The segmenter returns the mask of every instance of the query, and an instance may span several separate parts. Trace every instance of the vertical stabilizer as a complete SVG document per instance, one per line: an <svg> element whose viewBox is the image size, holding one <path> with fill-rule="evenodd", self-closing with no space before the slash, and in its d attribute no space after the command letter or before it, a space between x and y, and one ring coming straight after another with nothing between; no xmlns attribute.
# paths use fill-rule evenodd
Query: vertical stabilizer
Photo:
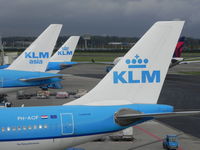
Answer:
<svg viewBox="0 0 200 150"><path fill-rule="evenodd" d="M177 43L175 51L173 57L177 57L175 58L180 57L181 57L182 51L183 53L183 48L185 40L185 37L180 37L178 43Z"/></svg>
<svg viewBox="0 0 200 150"><path fill-rule="evenodd" d="M154 24L146 33L130 50L117 64L90 92L80 98L76 100L66 104L67 105L114 105L133 104L137 103L144 104L153 104L157 103L158 98L170 64L176 45L184 24L184 21L162 21Z"/></svg>
<svg viewBox="0 0 200 150"><path fill-rule="evenodd" d="M60 48L50 59L50 62L71 62L71 60L73 56L75 50L79 40L80 36L71 36Z"/></svg>
<svg viewBox="0 0 200 150"><path fill-rule="evenodd" d="M13 62L7 69L17 70L28 71L32 71L45 72L49 59L52 53L58 37L61 29L62 27L62 25L58 24L51 24L33 43Z"/></svg>

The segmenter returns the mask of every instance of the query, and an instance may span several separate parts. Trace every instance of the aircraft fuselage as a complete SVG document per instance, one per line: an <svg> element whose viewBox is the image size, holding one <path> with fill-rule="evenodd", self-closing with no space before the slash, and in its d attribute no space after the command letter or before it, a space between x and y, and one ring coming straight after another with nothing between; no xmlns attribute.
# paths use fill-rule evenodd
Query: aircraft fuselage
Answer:
<svg viewBox="0 0 200 150"><path fill-rule="evenodd" d="M33 150L37 149L44 150L51 150L56 149L63 150L69 147L83 143L97 138L124 129L130 126L121 126L116 123L114 118L115 112L116 112L124 108L128 108L137 111L145 113L151 113L172 112L173 108L167 105L145 104L133 104L131 105L109 106L62 106L40 107L30 107L2 108L0 112L0 149L5 150L10 150L14 149L19 150ZM132 126L151 119L153 118L145 118L139 121L138 121L130 125Z"/></svg>

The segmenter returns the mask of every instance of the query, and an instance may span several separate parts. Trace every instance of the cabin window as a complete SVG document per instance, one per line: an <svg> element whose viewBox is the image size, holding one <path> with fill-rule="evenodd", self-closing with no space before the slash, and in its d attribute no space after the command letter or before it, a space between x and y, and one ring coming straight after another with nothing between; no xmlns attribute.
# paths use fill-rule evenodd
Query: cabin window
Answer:
<svg viewBox="0 0 200 150"><path fill-rule="evenodd" d="M5 127L7 128L2 127L1 130L2 132L9 131L14 131L19 130L17 131L25 130L29 129L27 130L38 129L43 129L41 128L47 129L48 127L48 125L46 124L44 125L37 125L39 126L35 125L33 126L29 125L28 127L26 126L19 127L21 126L15 127Z"/></svg>
<svg viewBox="0 0 200 150"><path fill-rule="evenodd" d="M12 131L16 131L16 127L14 127L13 126Z"/></svg>
<svg viewBox="0 0 200 150"><path fill-rule="evenodd" d="M0 129L2 130L3 133L5 130L5 128Z"/></svg>
<svg viewBox="0 0 200 150"><path fill-rule="evenodd" d="M42 125L39 125L39 129L42 129Z"/></svg>
<svg viewBox="0 0 200 150"><path fill-rule="evenodd" d="M37 129L37 125L35 125L34 124L33 129Z"/></svg>
<svg viewBox="0 0 200 150"><path fill-rule="evenodd" d="M19 126L17 128L19 132L21 129L21 127Z"/></svg>
<svg viewBox="0 0 200 150"><path fill-rule="evenodd" d="M7 131L10 131L12 129L9 127L7 127Z"/></svg>
<svg viewBox="0 0 200 150"><path fill-rule="evenodd" d="M28 126L28 129L31 130L33 128L30 126Z"/></svg>
<svg viewBox="0 0 200 150"><path fill-rule="evenodd" d="M26 126L23 126L23 130L26 130Z"/></svg>

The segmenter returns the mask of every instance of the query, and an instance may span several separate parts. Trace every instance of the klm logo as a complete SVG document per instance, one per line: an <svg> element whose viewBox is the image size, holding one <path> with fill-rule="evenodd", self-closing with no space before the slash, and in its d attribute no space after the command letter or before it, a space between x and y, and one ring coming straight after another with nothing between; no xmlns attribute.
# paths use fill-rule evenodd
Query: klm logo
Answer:
<svg viewBox="0 0 200 150"><path fill-rule="evenodd" d="M65 47L67 46L63 47L62 46L62 51L58 51L58 55L72 55L73 54L72 51L69 50L69 47Z"/></svg>
<svg viewBox="0 0 200 150"><path fill-rule="evenodd" d="M38 52L40 53L32 52L25 52L25 58L49 58L49 53L47 52Z"/></svg>
<svg viewBox="0 0 200 150"><path fill-rule="evenodd" d="M136 55L134 59L131 60L129 59L126 60L126 64L128 65L128 71L123 71L119 72L117 71L113 71L113 83L116 84L120 83L124 84L131 83L160 83L160 71L158 70L149 71L144 68L147 68L147 63L148 65L149 60L145 58L144 60L140 59L138 55ZM137 79L136 77L137 75Z"/></svg>
<svg viewBox="0 0 200 150"><path fill-rule="evenodd" d="M47 52L37 52L39 53L33 52L25 52L25 59L26 57L29 61L29 64L43 64L43 59L48 59L49 57L49 53Z"/></svg>

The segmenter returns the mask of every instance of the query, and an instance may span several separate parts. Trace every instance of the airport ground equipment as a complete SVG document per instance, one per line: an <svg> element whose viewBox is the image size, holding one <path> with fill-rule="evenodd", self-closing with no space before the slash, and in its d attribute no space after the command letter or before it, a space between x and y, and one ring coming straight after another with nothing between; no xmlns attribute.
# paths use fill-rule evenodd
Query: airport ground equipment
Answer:
<svg viewBox="0 0 200 150"><path fill-rule="evenodd" d="M12 103L7 100L7 94L0 94L0 107L11 107L12 105Z"/></svg>
<svg viewBox="0 0 200 150"><path fill-rule="evenodd" d="M166 135L166 136L163 141L163 148L169 150L174 150L178 149L179 145L178 139L177 135Z"/></svg>
<svg viewBox="0 0 200 150"><path fill-rule="evenodd" d="M27 94L23 92L25 91L21 90L19 91L17 91L17 97L16 95L17 99L29 99L33 96L31 94Z"/></svg>
<svg viewBox="0 0 200 150"><path fill-rule="evenodd" d="M73 96L76 98L79 98L87 93L87 90L83 89L78 89L76 93L77 94Z"/></svg>
<svg viewBox="0 0 200 150"><path fill-rule="evenodd" d="M40 99L48 99L50 95L50 93L51 92L47 91L41 90L43 91L38 91L37 94L37 98Z"/></svg>
<svg viewBox="0 0 200 150"><path fill-rule="evenodd" d="M69 96L70 95L66 92L57 92L56 97L57 99L68 98Z"/></svg>
<svg viewBox="0 0 200 150"><path fill-rule="evenodd" d="M112 141L133 141L134 140L133 133L133 127L128 127L130 128L125 129L110 136L109 136Z"/></svg>

